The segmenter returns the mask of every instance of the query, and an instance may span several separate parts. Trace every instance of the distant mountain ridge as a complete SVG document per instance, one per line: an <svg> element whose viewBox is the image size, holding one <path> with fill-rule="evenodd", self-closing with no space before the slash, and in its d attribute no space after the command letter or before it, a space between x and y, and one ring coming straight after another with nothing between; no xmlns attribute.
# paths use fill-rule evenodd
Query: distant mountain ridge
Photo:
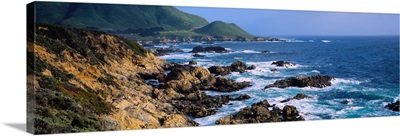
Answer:
<svg viewBox="0 0 400 136"><path fill-rule="evenodd" d="M201 27L208 24L207 20L201 17L183 12L171 6L150 6L134 5L112 4L75 3L50 2L37 2L36 5L37 12L36 17L36 22L43 23L65 25L81 28L98 28L101 30L117 30L147 28L158 27L162 27L166 30L187 30Z"/></svg>

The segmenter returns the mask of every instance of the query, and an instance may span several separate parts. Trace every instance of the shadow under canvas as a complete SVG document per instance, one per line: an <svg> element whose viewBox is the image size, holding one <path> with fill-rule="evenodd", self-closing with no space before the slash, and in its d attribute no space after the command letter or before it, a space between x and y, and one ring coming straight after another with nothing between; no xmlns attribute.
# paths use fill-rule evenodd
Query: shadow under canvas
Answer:
<svg viewBox="0 0 400 136"><path fill-rule="evenodd" d="M5 123L5 125L16 129L22 131L26 132L26 123Z"/></svg>

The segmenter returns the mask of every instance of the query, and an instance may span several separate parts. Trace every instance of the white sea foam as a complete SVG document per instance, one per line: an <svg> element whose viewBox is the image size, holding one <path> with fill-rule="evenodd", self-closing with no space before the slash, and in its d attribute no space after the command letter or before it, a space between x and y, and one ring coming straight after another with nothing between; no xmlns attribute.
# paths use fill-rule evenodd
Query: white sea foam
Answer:
<svg viewBox="0 0 400 136"><path fill-rule="evenodd" d="M304 117L307 120L314 120L323 119L320 117L316 115L321 114L330 114L334 112L334 110L330 109L329 106L325 105L318 105L317 103L318 101L316 97L314 95L313 97L315 98L308 99L296 100L292 100L288 102L284 103L281 103L279 102L285 99L290 97L287 96L285 97L279 97L271 99L268 99L269 103L274 104L276 104L276 106L282 109L283 109L284 106L289 105L295 106L300 113L300 115Z"/></svg>
<svg viewBox="0 0 400 136"><path fill-rule="evenodd" d="M321 42L328 43L333 41L327 40L321 40Z"/></svg>
<svg viewBox="0 0 400 136"><path fill-rule="evenodd" d="M172 53L172 54L161 56L159 56L159 58L164 59L182 59L186 60L187 59L191 59L193 58L191 54L185 53Z"/></svg>
<svg viewBox="0 0 400 136"><path fill-rule="evenodd" d="M213 60L209 59L196 59L197 62L211 62Z"/></svg>
<svg viewBox="0 0 400 136"><path fill-rule="evenodd" d="M181 50L185 51L183 52L188 52L192 51L192 49L182 48Z"/></svg>
<svg viewBox="0 0 400 136"><path fill-rule="evenodd" d="M234 101L227 103L232 105L225 105L219 109L217 113L213 115L208 116L200 118L195 118L194 121L196 121L201 126L203 126L214 125L215 121L222 117L227 116L227 115L235 113L247 106L241 101Z"/></svg>
<svg viewBox="0 0 400 136"><path fill-rule="evenodd" d="M275 65L272 65L273 62L277 62L275 61L268 61L264 62L247 62L248 65L255 65L256 67L255 71L256 70L266 71L264 72L269 71L271 70L269 69L279 69L277 70L281 69L294 68L304 67L303 65L297 64L293 66L283 67L279 67Z"/></svg>
<svg viewBox="0 0 400 136"><path fill-rule="evenodd" d="M394 97L393 102L400 101L400 94L395 98Z"/></svg>
<svg viewBox="0 0 400 136"><path fill-rule="evenodd" d="M262 52L251 50L243 50L238 52L247 53L260 53Z"/></svg>
<svg viewBox="0 0 400 136"><path fill-rule="evenodd" d="M334 85L341 84L341 83L344 84L354 84L358 85L362 83L362 81L361 81L350 79L335 78L335 79L330 82Z"/></svg>
<svg viewBox="0 0 400 136"><path fill-rule="evenodd" d="M361 109L365 107L353 106L355 107L348 107L334 113L336 114L332 115L335 116L345 114L347 113L356 111Z"/></svg>
<svg viewBox="0 0 400 136"><path fill-rule="evenodd" d="M315 73L319 73L321 72L317 70L313 70L311 72Z"/></svg>

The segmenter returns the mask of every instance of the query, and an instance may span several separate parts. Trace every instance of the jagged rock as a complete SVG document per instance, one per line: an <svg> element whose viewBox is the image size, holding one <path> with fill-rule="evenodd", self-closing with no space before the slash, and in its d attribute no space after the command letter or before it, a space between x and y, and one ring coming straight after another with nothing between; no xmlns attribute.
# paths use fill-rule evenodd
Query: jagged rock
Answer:
<svg viewBox="0 0 400 136"><path fill-rule="evenodd" d="M210 90L212 90L222 92L232 92L237 91L244 88L251 86L250 82L245 81L241 82L234 82L233 80L225 78L226 77L217 77L216 82L213 87L210 88Z"/></svg>
<svg viewBox="0 0 400 136"><path fill-rule="evenodd" d="M196 65L198 63L196 61L192 60L190 62L189 60L189 65Z"/></svg>
<svg viewBox="0 0 400 136"><path fill-rule="evenodd" d="M256 69L256 66L254 65L250 65L252 66L247 67L247 70L251 70Z"/></svg>
<svg viewBox="0 0 400 136"><path fill-rule="evenodd" d="M240 72L241 73L245 72L245 71L247 68L246 64L240 60L238 60L234 62L230 65L232 71Z"/></svg>
<svg viewBox="0 0 400 136"><path fill-rule="evenodd" d="M239 111L238 113L229 115L218 119L215 124L219 125L230 124L234 124L255 123L274 122L289 121L297 121L304 120L300 115L299 117L298 112L296 108L292 106L286 106L285 105L284 110L279 109L279 108L269 104L267 100L265 100L254 104L250 107L246 107ZM270 112L269 107L273 107L271 111ZM280 115L286 115L284 116L280 117L282 116Z"/></svg>
<svg viewBox="0 0 400 136"><path fill-rule="evenodd" d="M391 110L399 112L400 110L400 102L398 99L396 102L392 103L390 103L387 105L385 107Z"/></svg>
<svg viewBox="0 0 400 136"><path fill-rule="evenodd" d="M298 94L292 98L290 98L280 101L282 103L287 102L291 100L295 99L299 100L307 98L313 98L304 94Z"/></svg>
<svg viewBox="0 0 400 136"><path fill-rule="evenodd" d="M238 101L245 100L252 98L250 96L246 94L243 94L234 99L235 100L240 100Z"/></svg>
<svg viewBox="0 0 400 136"><path fill-rule="evenodd" d="M201 93L196 97L201 99L197 99L194 95L189 98L173 101L172 104L179 110L187 114L196 118L208 116L216 113L217 109L228 103L229 101L233 100L232 96L229 96L223 95L219 97L215 97L207 95L203 94L205 93Z"/></svg>
<svg viewBox="0 0 400 136"><path fill-rule="evenodd" d="M186 121L188 117L184 116L186 115L176 114L171 114L173 115L169 115L166 117L161 119L160 124L162 124L162 126L169 128L175 127L179 127L190 126L194 124L194 126L198 126L199 124L196 122L192 120Z"/></svg>
<svg viewBox="0 0 400 136"><path fill-rule="evenodd" d="M269 85L264 88L265 89L273 87L283 88L290 87L312 87L323 88L331 85L331 80L335 78L328 76L317 75L315 76L300 76L292 77L281 80L279 80L274 83Z"/></svg>
<svg viewBox="0 0 400 136"><path fill-rule="evenodd" d="M197 53L195 53L195 54L191 56L196 57L205 57L205 55L201 55Z"/></svg>
<svg viewBox="0 0 400 136"><path fill-rule="evenodd" d="M216 81L215 77L210 74L209 70L208 70L205 68L201 66L197 66L199 67L195 67L191 72L191 74L200 80L201 84L200 89L207 89L211 87L209 86L212 86Z"/></svg>
<svg viewBox="0 0 400 136"><path fill-rule="evenodd" d="M296 65L296 64L284 61L275 61L277 62L272 62L271 65L275 65L279 67L291 67Z"/></svg>
<svg viewBox="0 0 400 136"><path fill-rule="evenodd" d="M206 52L211 52L220 53L224 53L228 52L225 48L218 46L212 46L203 48L202 46L198 45L199 46L195 46L189 53L193 53Z"/></svg>
<svg viewBox="0 0 400 136"><path fill-rule="evenodd" d="M290 105L286 105L285 107L284 105L283 112L282 116L284 121L304 121L305 119L301 116L299 114L299 112L298 112L296 107Z"/></svg>
<svg viewBox="0 0 400 136"><path fill-rule="evenodd" d="M199 90L199 87L201 83L199 79L198 78L193 76L187 69L183 68L173 68L170 73L167 74L165 86L161 86L159 87L163 89L166 88L171 88L176 91L185 95L187 95L194 92L195 91Z"/></svg>
<svg viewBox="0 0 400 136"><path fill-rule="evenodd" d="M219 75L223 76L227 75L231 73L231 69L230 67L222 66L210 66L212 67L208 68L209 71L217 76Z"/></svg>

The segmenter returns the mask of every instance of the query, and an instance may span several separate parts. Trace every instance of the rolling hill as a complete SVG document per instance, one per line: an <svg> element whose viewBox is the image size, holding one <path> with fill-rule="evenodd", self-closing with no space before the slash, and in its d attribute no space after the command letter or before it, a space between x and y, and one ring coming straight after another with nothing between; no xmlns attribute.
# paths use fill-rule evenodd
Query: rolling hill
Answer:
<svg viewBox="0 0 400 136"><path fill-rule="evenodd" d="M244 37L250 39L254 37L250 34L242 29L240 27L233 23L228 23L230 24L220 21L215 21L205 26L194 30L194 32L201 34L212 35L218 35L225 36L231 38Z"/></svg>

